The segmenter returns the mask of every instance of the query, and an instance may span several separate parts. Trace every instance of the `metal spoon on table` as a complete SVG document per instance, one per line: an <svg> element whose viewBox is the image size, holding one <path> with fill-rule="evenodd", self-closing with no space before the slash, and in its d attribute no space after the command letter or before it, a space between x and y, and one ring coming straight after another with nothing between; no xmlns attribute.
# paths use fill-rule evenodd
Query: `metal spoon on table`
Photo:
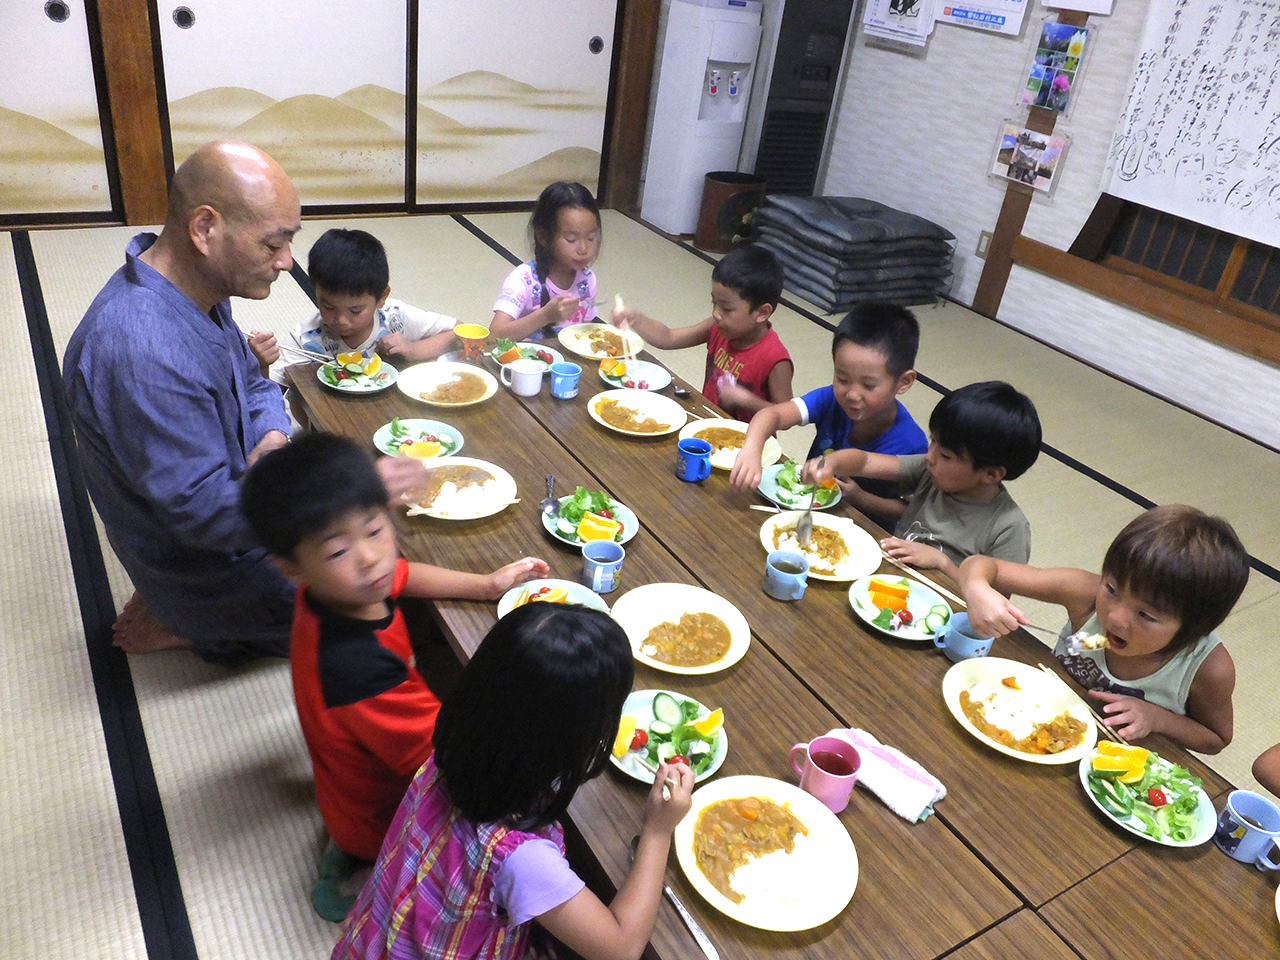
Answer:
<svg viewBox="0 0 1280 960"><path fill-rule="evenodd" d="M553 495L555 479L553 475L546 475L546 497L539 502L539 508L543 514L554 517L558 513L560 505L558 500Z"/></svg>
<svg viewBox="0 0 1280 960"><path fill-rule="evenodd" d="M697 943L709 960L719 960L719 954L707 935L668 885L664 881L662 890L674 906ZM633 864L640 837L637 835L632 838L629 849L629 862Z"/></svg>

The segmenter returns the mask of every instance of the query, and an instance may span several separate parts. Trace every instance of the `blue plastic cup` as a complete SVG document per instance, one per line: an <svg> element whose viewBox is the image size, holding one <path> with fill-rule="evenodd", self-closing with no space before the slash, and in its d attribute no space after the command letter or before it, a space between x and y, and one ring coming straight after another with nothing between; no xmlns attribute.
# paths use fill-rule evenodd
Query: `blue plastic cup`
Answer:
<svg viewBox="0 0 1280 960"><path fill-rule="evenodd" d="M678 441L675 473L682 480L694 482L706 479L711 473L710 457L713 449L710 443L701 439L692 437Z"/></svg>
<svg viewBox="0 0 1280 960"><path fill-rule="evenodd" d="M806 587L809 562L803 554L787 550L774 550L767 555L764 588L766 594L776 599L785 601L798 600L803 596Z"/></svg>
<svg viewBox="0 0 1280 960"><path fill-rule="evenodd" d="M552 362L550 367L551 379L551 392L554 397L562 399L569 399L577 396L579 387L579 381L582 370L581 366L576 363L565 361Z"/></svg>
<svg viewBox="0 0 1280 960"><path fill-rule="evenodd" d="M953 614L941 631L935 634L933 640L936 646L942 650L949 660L956 663L964 659L988 656L994 637L979 637L971 631L968 614L962 612Z"/></svg>
<svg viewBox="0 0 1280 960"><path fill-rule="evenodd" d="M584 561L582 583L597 593L608 593L615 589L620 581L621 569L625 553L624 548L615 541L601 539L588 541L582 548Z"/></svg>

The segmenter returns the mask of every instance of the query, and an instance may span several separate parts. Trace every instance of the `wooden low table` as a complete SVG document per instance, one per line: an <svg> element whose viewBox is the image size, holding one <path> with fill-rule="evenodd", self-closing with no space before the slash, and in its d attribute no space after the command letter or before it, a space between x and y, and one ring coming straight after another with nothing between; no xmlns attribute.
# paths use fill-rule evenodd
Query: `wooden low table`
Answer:
<svg viewBox="0 0 1280 960"><path fill-rule="evenodd" d="M837 727L859 727L920 761L949 787L935 817L909 825L867 791L858 790L840 819L856 844L860 873L854 898L840 915L816 929L797 934L775 934L731 921L704 902L678 869L668 879L726 960L759 957L936 957L958 949L955 957L1117 957L1139 951L1151 956L1258 956L1258 944L1277 946L1275 913L1258 910L1260 899L1274 895L1274 882L1206 845L1190 854L1146 843L1114 827L1083 797L1074 765L1049 766L1018 761L981 745L955 722L939 695L948 661L931 646L874 636L850 610L846 584L810 581L803 601L788 604L771 600L761 590L764 556L758 534L765 515L746 509L760 498L732 488L723 470L696 484L674 477L674 436L625 438L590 419L585 404L606 386L586 360L577 399L518 396L504 390L478 406L449 409L422 404L393 389L367 396L342 395L319 384L313 363L290 368L292 383L315 426L371 443L374 431L395 416L442 419L464 434L463 455L493 461L513 475L523 500L492 517L460 523L396 513L402 551L409 558L483 573L524 554L546 558L553 577L576 580L582 571L580 551L547 535L536 509L547 473L556 476L563 492L577 485L604 490L636 512L643 529L627 546L621 591L650 582L683 582L707 588L736 604L750 623L753 644L739 664L719 673L679 678L637 663L636 688L670 687L724 709L732 748L718 776L747 773L794 780L786 755L791 745ZM579 840L591 860L576 865L604 898L627 876L627 843L639 829L645 787L611 770L580 790L569 810L568 835ZM496 620L493 604L438 600L436 612L453 649L465 660ZM672 908L663 906L650 948L656 958L699 958L703 955ZM996 641L992 655L1053 664L1050 650L1023 633ZM1210 796L1222 796L1231 786L1184 751L1155 737L1149 745L1203 777ZM1145 867L1160 878L1160 890L1127 895ZM682 405L694 419L709 415L696 389ZM834 508L880 536L884 533L843 503ZM1188 899L1204 909L1183 911Z"/></svg>

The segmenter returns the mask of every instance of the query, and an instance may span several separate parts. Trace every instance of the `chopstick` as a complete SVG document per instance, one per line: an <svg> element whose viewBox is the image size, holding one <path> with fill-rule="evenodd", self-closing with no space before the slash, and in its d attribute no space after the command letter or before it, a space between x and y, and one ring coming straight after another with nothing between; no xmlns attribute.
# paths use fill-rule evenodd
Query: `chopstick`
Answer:
<svg viewBox="0 0 1280 960"><path fill-rule="evenodd" d="M916 578L953 602L965 606L963 599L945 588L918 570L899 561L882 550L882 558L898 569Z"/></svg>
<svg viewBox="0 0 1280 960"><path fill-rule="evenodd" d="M701 407L710 414L712 418L721 419L726 419L723 415L715 410L704 404Z"/></svg>
<svg viewBox="0 0 1280 960"><path fill-rule="evenodd" d="M330 362L334 359L326 355L317 353L285 343L276 343L281 351L288 351L306 358L324 363ZM252 343L252 337L249 333L242 331L245 337L246 341Z"/></svg>
<svg viewBox="0 0 1280 960"><path fill-rule="evenodd" d="M1104 736L1127 746L1131 744L1108 724L1105 718L1086 701L1081 699L1097 723ZM1071 689L1063 678L1042 663L1036 663L1039 669L1053 677L1067 689Z"/></svg>

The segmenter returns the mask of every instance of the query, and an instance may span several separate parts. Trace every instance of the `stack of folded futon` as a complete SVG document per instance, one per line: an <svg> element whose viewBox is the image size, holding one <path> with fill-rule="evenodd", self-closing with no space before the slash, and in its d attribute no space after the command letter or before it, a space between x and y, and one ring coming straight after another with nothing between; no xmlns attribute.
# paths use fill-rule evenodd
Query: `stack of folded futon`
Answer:
<svg viewBox="0 0 1280 960"><path fill-rule="evenodd" d="M807 197L780 195L767 197L756 216L756 242L771 249L783 266L787 289L832 312L846 311L859 302L878 300L908 305L927 303L948 292L954 235L930 221L860 197Z"/></svg>

